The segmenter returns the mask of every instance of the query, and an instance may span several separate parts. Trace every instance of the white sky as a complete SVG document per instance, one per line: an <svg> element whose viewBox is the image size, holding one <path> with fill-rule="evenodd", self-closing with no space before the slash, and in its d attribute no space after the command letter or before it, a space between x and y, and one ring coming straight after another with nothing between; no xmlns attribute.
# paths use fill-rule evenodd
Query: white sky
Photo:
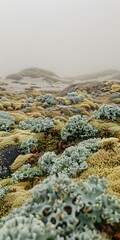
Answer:
<svg viewBox="0 0 120 240"><path fill-rule="evenodd" d="M108 69L116 69L120 70L120 0L0 0L0 77L23 69L29 67L37 67L42 68L56 72L59 76L71 76Z"/></svg>

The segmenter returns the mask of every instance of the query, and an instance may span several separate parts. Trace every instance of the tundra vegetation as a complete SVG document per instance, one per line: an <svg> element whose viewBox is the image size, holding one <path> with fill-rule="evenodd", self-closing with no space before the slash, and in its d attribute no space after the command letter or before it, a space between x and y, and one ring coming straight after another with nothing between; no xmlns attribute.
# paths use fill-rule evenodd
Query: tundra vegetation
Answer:
<svg viewBox="0 0 120 240"><path fill-rule="evenodd" d="M92 84L88 83L84 83L75 90L72 86L60 92L47 93L42 91L27 91L23 94L16 95L5 91L0 91L0 240L20 240L24 239L41 240L105 240L120 239L120 93L119 95L120 84L113 81Z"/></svg>

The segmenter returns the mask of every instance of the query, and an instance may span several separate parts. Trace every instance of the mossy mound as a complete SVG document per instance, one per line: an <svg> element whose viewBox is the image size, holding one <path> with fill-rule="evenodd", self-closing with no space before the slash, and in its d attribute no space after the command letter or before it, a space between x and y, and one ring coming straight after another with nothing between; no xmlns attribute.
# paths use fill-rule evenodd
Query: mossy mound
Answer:
<svg viewBox="0 0 120 240"><path fill-rule="evenodd" d="M88 176L93 175L97 175L102 178L103 177L107 178L109 180L110 184L109 191L110 189L115 196L117 194L120 198L120 187L119 189L120 183L120 143L118 139L116 138L107 138L109 139L102 140L99 144L99 148L100 148L97 152L93 154L87 159L87 163L89 164L89 168L86 170L81 174L81 178L86 179L87 179Z"/></svg>
<svg viewBox="0 0 120 240"><path fill-rule="evenodd" d="M25 184L22 185L24 186L14 185L16 186L12 185L8 186L10 187L12 192L8 193L5 198L3 202L0 205L0 217L4 216L11 212L16 208L18 208L22 206L26 201L27 199L31 197L31 191L29 190L25 190Z"/></svg>

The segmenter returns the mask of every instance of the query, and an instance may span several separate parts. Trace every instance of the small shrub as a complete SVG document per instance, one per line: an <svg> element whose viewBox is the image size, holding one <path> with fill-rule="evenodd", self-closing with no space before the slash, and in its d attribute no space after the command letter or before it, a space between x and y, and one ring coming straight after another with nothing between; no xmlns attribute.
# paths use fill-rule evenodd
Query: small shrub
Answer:
<svg viewBox="0 0 120 240"><path fill-rule="evenodd" d="M40 172L38 168L36 167L31 167L31 166L30 164L26 164L22 166L21 170L19 170L13 173L10 181L12 183L16 183L20 181L23 181L27 179L32 179L36 176L40 176Z"/></svg>
<svg viewBox="0 0 120 240"><path fill-rule="evenodd" d="M38 146L38 142L37 139L33 138L29 138L28 140L23 140L20 147L21 148L21 152L25 154L28 154L33 152L32 149L35 148L37 152L37 150L39 145Z"/></svg>
<svg viewBox="0 0 120 240"><path fill-rule="evenodd" d="M40 132L45 131L53 127L55 122L55 120L47 117L48 118L43 118L39 117L41 118L32 118L26 119L26 120L19 123L19 128L24 130L29 129L33 132L39 133Z"/></svg>
<svg viewBox="0 0 120 240"><path fill-rule="evenodd" d="M120 107L115 104L110 104L112 105L107 104L103 104L99 109L94 111L93 118L94 119L106 119L114 121L119 117L120 117Z"/></svg>
<svg viewBox="0 0 120 240"><path fill-rule="evenodd" d="M26 102L29 103L33 103L33 98L32 97L28 97L27 99L26 97Z"/></svg>
<svg viewBox="0 0 120 240"><path fill-rule="evenodd" d="M86 116L75 115L75 116L70 117L68 121L63 128L61 132L61 137L63 140L67 140L68 138L73 137L77 139L78 137L78 139L82 138L91 137L95 136L95 135L97 132L97 130L93 128L93 126L89 124L88 120Z"/></svg>
<svg viewBox="0 0 120 240"><path fill-rule="evenodd" d="M88 168L88 165L86 161L87 157L89 157L92 153L96 152L98 148L98 143L102 140L98 138L99 139L90 139L82 142L75 146L68 147L59 158L54 152L49 152L45 153L42 157L39 158L38 162L40 170L40 175L44 176L61 173L65 174L71 177L75 177L79 175L84 170Z"/></svg>
<svg viewBox="0 0 120 240"><path fill-rule="evenodd" d="M42 102L44 107L46 107L52 105L56 105L57 103L56 97L54 95L50 94L44 94L46 95L37 96L36 99L37 101L41 101Z"/></svg>
<svg viewBox="0 0 120 240"><path fill-rule="evenodd" d="M85 97L85 94L78 95L77 92L71 92L67 94L66 98L71 101L71 103L75 104L79 103L83 101Z"/></svg>
<svg viewBox="0 0 120 240"><path fill-rule="evenodd" d="M12 125L14 125L15 121L15 119L9 114L4 111L1 111L0 114L0 131L7 131L11 129Z"/></svg>
<svg viewBox="0 0 120 240"><path fill-rule="evenodd" d="M3 102L8 102L10 100L8 98L4 97L3 96L0 100Z"/></svg>
<svg viewBox="0 0 120 240"><path fill-rule="evenodd" d="M54 161L57 157L57 155L53 152L46 152L44 155L39 158L38 162L40 170L40 174L44 176L50 175L52 168L52 164L53 166Z"/></svg>
<svg viewBox="0 0 120 240"><path fill-rule="evenodd" d="M101 139L97 138L99 139L92 139L86 140L80 143L76 146L72 146L67 148L60 157L54 158L53 160L52 167L50 167L51 171L50 174L56 174L62 172L62 173L67 175L70 177L76 177L80 175L80 173L89 167L86 161L86 160L92 153L96 152L98 148L98 144Z"/></svg>
<svg viewBox="0 0 120 240"><path fill-rule="evenodd" d="M120 93L115 93L111 95L110 98L111 99L113 99L120 98Z"/></svg>
<svg viewBox="0 0 120 240"><path fill-rule="evenodd" d="M3 188L1 185L0 187L0 203L1 203L6 195L6 194L10 192L10 189L8 188Z"/></svg>

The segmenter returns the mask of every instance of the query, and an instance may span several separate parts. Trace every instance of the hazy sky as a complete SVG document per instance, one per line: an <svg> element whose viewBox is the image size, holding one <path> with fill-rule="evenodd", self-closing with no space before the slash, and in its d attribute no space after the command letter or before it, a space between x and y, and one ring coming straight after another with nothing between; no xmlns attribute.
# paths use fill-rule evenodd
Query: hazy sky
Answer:
<svg viewBox="0 0 120 240"><path fill-rule="evenodd" d="M120 0L0 0L0 77L29 67L37 67L51 70L62 76L71 76L108 69L116 69L120 70Z"/></svg>

